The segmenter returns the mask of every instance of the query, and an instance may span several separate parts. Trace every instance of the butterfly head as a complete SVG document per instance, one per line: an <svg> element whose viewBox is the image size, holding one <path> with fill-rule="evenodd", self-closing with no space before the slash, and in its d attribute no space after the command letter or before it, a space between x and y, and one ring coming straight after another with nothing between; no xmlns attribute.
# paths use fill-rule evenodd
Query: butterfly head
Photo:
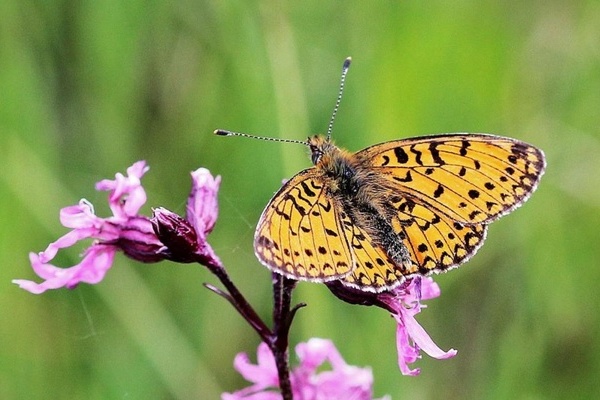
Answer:
<svg viewBox="0 0 600 400"><path fill-rule="evenodd" d="M311 160L314 165L322 164L325 160L323 159L329 157L336 147L328 138L319 135L315 135L308 138L307 141L311 154Z"/></svg>

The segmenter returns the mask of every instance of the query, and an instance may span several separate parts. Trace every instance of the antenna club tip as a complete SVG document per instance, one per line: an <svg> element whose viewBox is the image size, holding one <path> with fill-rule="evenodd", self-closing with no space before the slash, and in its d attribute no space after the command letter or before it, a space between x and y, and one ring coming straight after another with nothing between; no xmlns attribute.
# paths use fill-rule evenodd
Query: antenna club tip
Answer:
<svg viewBox="0 0 600 400"><path fill-rule="evenodd" d="M352 61L352 57L348 57L344 60L343 69L348 69Z"/></svg>
<svg viewBox="0 0 600 400"><path fill-rule="evenodd" d="M216 135L225 136L229 136L231 132L223 130L219 129L215 129L213 133Z"/></svg>

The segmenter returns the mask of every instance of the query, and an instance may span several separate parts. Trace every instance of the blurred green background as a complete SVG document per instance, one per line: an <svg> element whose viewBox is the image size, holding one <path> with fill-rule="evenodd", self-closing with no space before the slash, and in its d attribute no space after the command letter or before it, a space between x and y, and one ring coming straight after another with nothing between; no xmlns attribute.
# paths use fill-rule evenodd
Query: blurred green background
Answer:
<svg viewBox="0 0 600 400"><path fill-rule="evenodd" d="M333 297L324 286L304 283L295 291L295 302L307 302L292 328L292 345L313 337L332 338L349 364L373 367L376 396L390 394L395 399L588 399L600 393L600 267L600 3L596 1L263 1L6 1L0 2L0 399L212 399L247 385L231 366L236 352L254 353L259 339L225 301L202 287L202 282L218 283L206 270L196 265L138 264L119 254L102 284L32 295L9 283L14 278L34 279L27 252L38 251L67 231L58 221L59 209L87 197L101 216L109 215L105 194L96 192L93 184L144 158L152 168L142 180L150 198L143 210L149 216L151 206L163 206L184 214L190 171L203 165L222 177L219 220L210 240L237 284L267 320L271 314L270 273L255 260L252 248L253 229L265 204L284 179L310 164L302 146L213 136L216 127L294 140L325 131L336 96L342 60L353 57L345 95L334 129L336 143L353 151L390 139L444 132L490 132L514 137L540 146L547 154L548 169L537 192L524 207L491 226L487 243L467 266L436 278L443 292L418 319L441 347L459 349L456 358L439 362L426 356L415 365L423 370L419 378L402 377L396 364L395 323L384 310L347 305ZM77 263L82 246L60 253L56 263L65 267Z"/></svg>

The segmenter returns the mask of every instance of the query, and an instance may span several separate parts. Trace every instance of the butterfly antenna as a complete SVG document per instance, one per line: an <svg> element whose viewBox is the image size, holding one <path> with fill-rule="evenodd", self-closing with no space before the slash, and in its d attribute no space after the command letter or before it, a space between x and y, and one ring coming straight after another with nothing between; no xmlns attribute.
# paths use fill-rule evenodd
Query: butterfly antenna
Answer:
<svg viewBox="0 0 600 400"><path fill-rule="evenodd" d="M340 84L338 96L335 105L329 124L327 132L327 140L331 140L330 139L333 127L334 120L340 105L344 88L345 80L347 73L351 63L351 56L345 59L343 64L342 73L340 81Z"/></svg>
<svg viewBox="0 0 600 400"><path fill-rule="evenodd" d="M298 140L290 139L286 139L260 136L243 133L236 132L225 130L218 129L214 131L214 134L222 136L238 136L255 139L270 141L290 143L296 143L300 144L307 145L307 142Z"/></svg>

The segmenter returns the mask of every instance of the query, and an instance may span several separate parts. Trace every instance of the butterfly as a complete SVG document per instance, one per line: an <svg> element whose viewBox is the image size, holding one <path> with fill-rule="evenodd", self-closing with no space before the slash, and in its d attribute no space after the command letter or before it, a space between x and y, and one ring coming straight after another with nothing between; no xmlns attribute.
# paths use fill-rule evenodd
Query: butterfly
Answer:
<svg viewBox="0 0 600 400"><path fill-rule="evenodd" d="M485 240L488 224L512 211L526 201L536 188L545 169L545 157L540 149L518 140L487 134L444 134L389 141L352 153L336 146L330 139L331 122L327 136L312 136L305 143L310 149L313 166L298 173L283 185L266 206L257 225L254 238L255 253L260 262L273 271L293 279L317 282L339 281L346 286L368 292L380 292L393 289L410 276L444 272L465 263L479 249ZM333 116L339 105L346 67ZM221 130L215 132L222 135L237 134Z"/></svg>

